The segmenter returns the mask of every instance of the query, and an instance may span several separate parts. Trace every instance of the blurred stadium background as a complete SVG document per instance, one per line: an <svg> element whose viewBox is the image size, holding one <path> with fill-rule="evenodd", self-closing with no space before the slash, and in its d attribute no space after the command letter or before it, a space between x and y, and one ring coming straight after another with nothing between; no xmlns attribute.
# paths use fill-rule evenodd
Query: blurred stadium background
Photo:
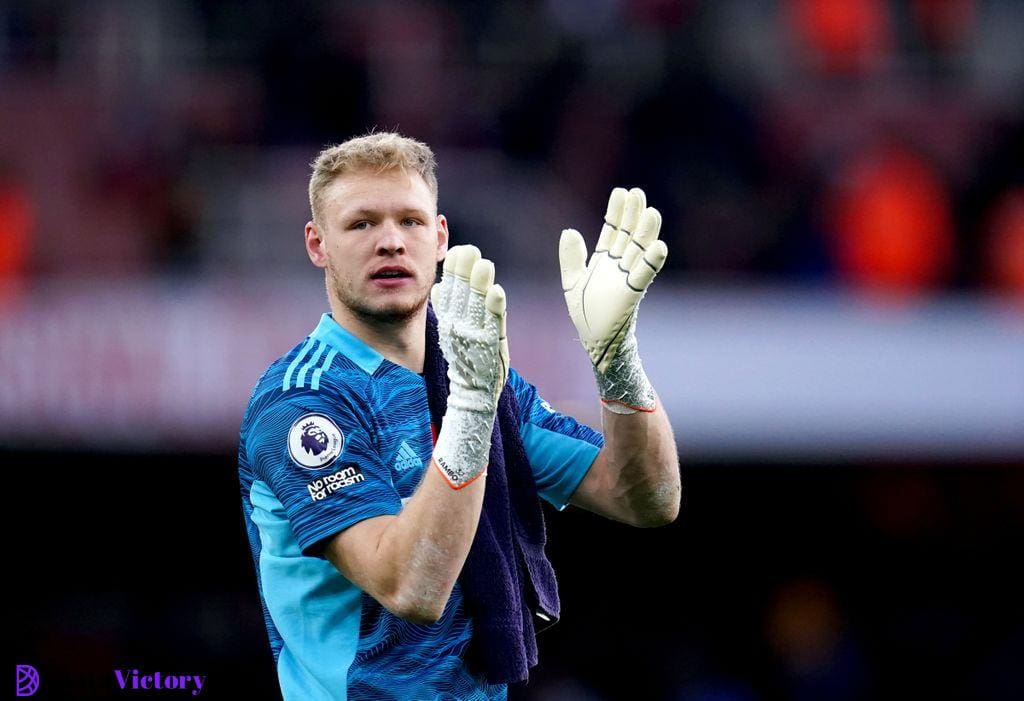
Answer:
<svg viewBox="0 0 1024 701"><path fill-rule="evenodd" d="M12 510L13 661L40 670L40 699L113 696L113 668L210 675L204 696L274 699L276 686L241 518L234 464L238 427L250 389L267 364L309 331L325 308L321 277L302 252L308 164L319 148L372 128L395 128L432 144L440 158L441 210L449 215L454 242L478 242L509 288L512 361L561 410L598 423L592 383L561 300L556 255L558 232L573 225L594 242L607 194L613 185L642 186L665 217L669 259L639 315L640 350L674 421L684 474L684 513L670 528L636 532L577 510L549 514L550 551L562 584L563 621L540 638L541 664L510 699L754 701L836 699L1024 699L1024 317L1024 3L1014 0L616 0L293 2L7 0L0 5L0 446Z"/></svg>

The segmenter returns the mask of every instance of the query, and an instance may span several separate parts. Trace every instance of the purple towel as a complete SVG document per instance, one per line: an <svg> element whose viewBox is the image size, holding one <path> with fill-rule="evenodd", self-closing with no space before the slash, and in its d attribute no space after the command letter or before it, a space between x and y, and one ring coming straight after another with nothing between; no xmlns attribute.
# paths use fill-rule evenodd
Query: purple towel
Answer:
<svg viewBox="0 0 1024 701"><path fill-rule="evenodd" d="M473 621L473 633L465 657L471 670L484 676L489 683L516 683L528 680L530 668L537 664L536 634L559 620L560 608L555 573L544 552L546 533L540 500L519 431L518 405L511 385L506 384L499 400L492 437L484 500L479 525L464 567L459 577L466 608ZM432 308L428 305L424 373L432 425L439 428L445 411L449 388L447 366L438 342L437 320Z"/></svg>

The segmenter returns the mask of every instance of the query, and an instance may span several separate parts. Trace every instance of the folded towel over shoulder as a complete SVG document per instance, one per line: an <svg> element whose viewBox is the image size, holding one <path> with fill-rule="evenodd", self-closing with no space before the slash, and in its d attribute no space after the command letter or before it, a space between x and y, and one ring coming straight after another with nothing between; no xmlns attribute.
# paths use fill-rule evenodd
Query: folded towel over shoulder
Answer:
<svg viewBox="0 0 1024 701"><path fill-rule="evenodd" d="M483 675L489 683L514 683L528 680L530 668L537 664L536 634L559 620L560 608L555 573L544 552L546 537L542 507L519 430L519 409L512 386L507 383L500 397L492 437L482 513L475 537L459 580L467 613L472 617L473 634L464 658L472 671ZM439 430L445 412L449 388L446 362L439 346L436 314L428 304L424 374L432 425Z"/></svg>

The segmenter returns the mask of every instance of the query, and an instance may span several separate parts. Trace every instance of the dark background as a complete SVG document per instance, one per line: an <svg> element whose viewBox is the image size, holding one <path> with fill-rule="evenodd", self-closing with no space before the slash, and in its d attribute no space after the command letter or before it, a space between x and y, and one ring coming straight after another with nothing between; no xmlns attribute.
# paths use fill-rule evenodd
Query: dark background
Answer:
<svg viewBox="0 0 1024 701"><path fill-rule="evenodd" d="M539 638L541 660L526 688L512 688L510 699L1020 699L1024 625L1020 555L1024 540L1024 472L1019 464L904 464L880 462L799 465L683 463L684 507L679 520L662 530L634 530L572 508L558 514L548 509L549 553L560 577L563 619ZM207 674L203 698L275 698L276 684L240 513L224 507L238 493L233 455L137 456L6 452L1 456L13 479L9 493L16 497L12 637L19 660L30 659L44 680L38 698L65 699L112 695L113 668ZM39 479L42 475L77 475L73 478Z"/></svg>

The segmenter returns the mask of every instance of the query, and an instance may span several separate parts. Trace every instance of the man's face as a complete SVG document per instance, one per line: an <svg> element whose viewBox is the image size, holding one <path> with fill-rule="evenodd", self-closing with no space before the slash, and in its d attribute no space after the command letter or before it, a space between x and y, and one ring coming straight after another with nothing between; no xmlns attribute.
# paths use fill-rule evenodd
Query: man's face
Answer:
<svg viewBox="0 0 1024 701"><path fill-rule="evenodd" d="M307 224L307 248L314 263L327 269L329 290L354 316L373 321L402 321L414 315L424 306L435 278L437 264L445 255L448 236L446 220L436 214L435 198L420 175L395 169L381 173L357 172L336 178L327 189L322 226Z"/></svg>

